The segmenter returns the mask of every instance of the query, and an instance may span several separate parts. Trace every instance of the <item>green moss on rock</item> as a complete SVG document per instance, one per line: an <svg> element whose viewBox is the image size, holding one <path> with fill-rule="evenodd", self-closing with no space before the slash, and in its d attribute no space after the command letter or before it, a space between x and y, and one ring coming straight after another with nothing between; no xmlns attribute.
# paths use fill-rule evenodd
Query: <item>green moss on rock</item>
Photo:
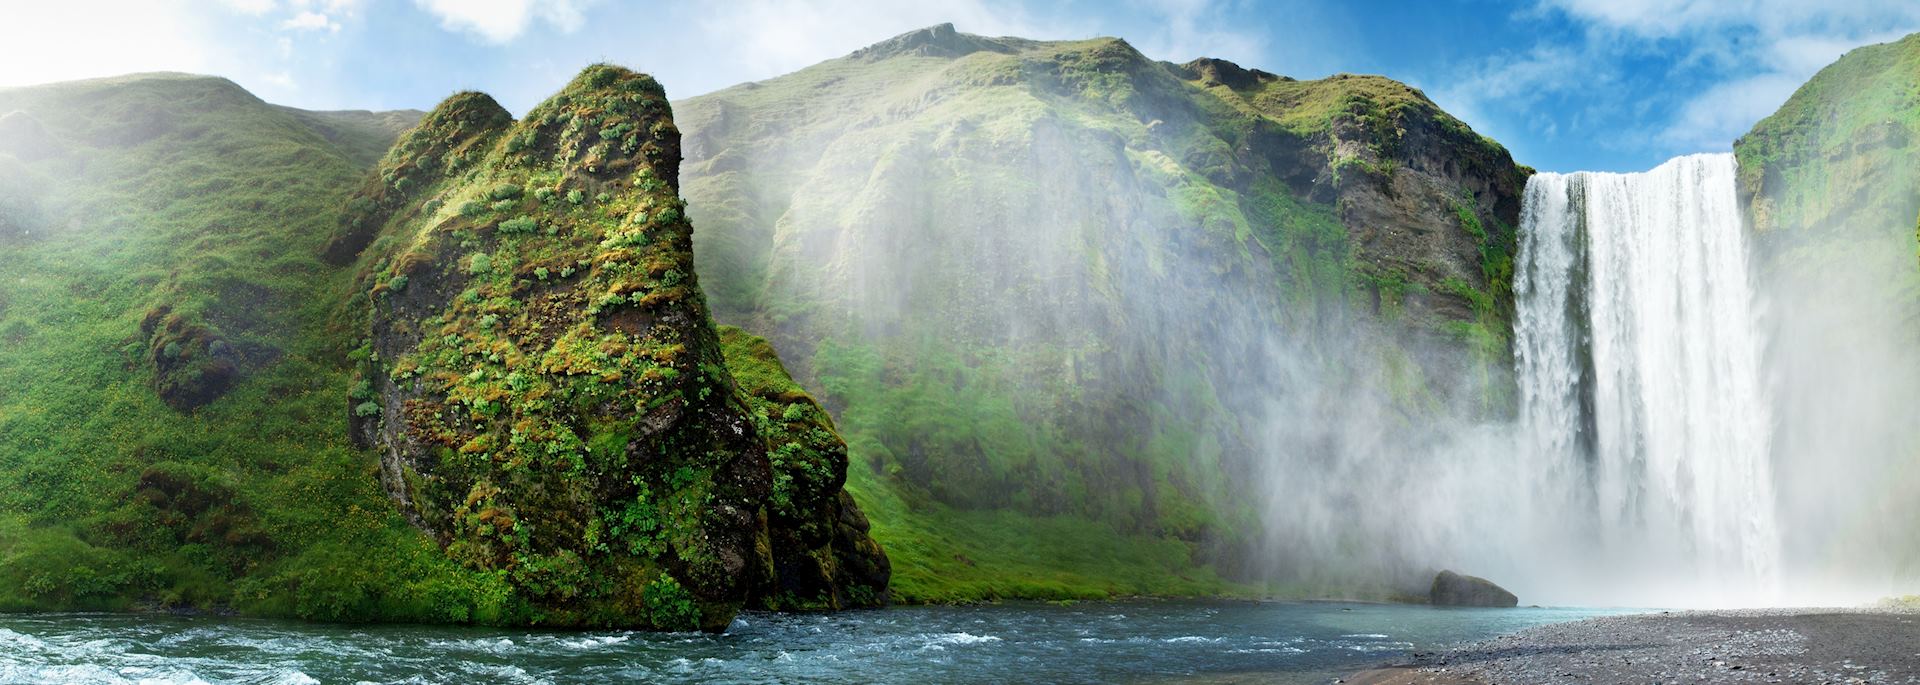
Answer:
<svg viewBox="0 0 1920 685"><path fill-rule="evenodd" d="M891 566L882 548L869 537L870 523L844 488L848 465L847 448L826 410L792 379L769 342L735 327L724 326L719 329L728 364L746 398L759 434L766 439L774 486L767 510L772 576L756 586L753 601L757 607L779 610L821 610L876 606L886 603Z"/></svg>
<svg viewBox="0 0 1920 685"><path fill-rule="evenodd" d="M398 140L350 201L322 255L329 262L340 266L352 262L400 209L436 183L478 162L489 150L495 139L513 122L510 114L485 93L461 92L445 100Z"/></svg>
<svg viewBox="0 0 1920 685"><path fill-rule="evenodd" d="M694 273L690 227L676 189L680 141L662 90L649 76L599 64L465 157L462 170L408 194L422 204L404 209L363 260L370 312L363 375L374 411L354 411L358 438L383 453L383 483L411 520L443 545L448 556L473 569L500 574L543 624L722 630L747 600L770 563L766 509L773 500L776 523L805 515L795 507L821 506L835 517L845 462L817 464L824 482L808 482L804 505L779 497L763 428L735 383ZM414 168L403 156L409 136L389 159L389 167ZM593 202L552 202L558 197L595 198Z"/></svg>

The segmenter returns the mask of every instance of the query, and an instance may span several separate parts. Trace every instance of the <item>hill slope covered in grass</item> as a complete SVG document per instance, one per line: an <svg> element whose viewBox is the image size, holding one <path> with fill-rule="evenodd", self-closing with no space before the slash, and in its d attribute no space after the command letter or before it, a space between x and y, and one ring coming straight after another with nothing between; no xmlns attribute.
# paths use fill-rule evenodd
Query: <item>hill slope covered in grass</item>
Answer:
<svg viewBox="0 0 1920 685"><path fill-rule="evenodd" d="M696 257L718 319L768 337L836 415L852 449L851 489L861 497L895 563L895 592L911 600L1257 592L1235 580L1275 580L1283 593L1385 592L1395 578L1355 577L1346 570L1394 565L1398 520L1322 523L1346 492L1387 496L1404 468L1378 458L1431 425L1510 413L1511 260L1525 169L1414 89L1382 77L1344 75L1304 82L1205 58L1181 65L1151 61L1120 39L1056 42L970 36L945 25L914 32L788 75L685 100L676 107L688 143L683 185L696 226Z"/></svg>
<svg viewBox="0 0 1920 685"><path fill-rule="evenodd" d="M326 323L347 278L318 259L336 215L365 172L366 151L390 144L395 129L345 117L318 128L320 116L267 105L225 79L158 74L0 91L0 173L9 175L8 224L22 227L0 234L0 489L0 607L11 609L122 609L141 604L232 608L251 613L342 619L453 620L473 618L471 603L448 599L481 595L491 580L461 572L395 513L377 485L372 462L348 443L342 396L348 380L345 340L330 334Z"/></svg>

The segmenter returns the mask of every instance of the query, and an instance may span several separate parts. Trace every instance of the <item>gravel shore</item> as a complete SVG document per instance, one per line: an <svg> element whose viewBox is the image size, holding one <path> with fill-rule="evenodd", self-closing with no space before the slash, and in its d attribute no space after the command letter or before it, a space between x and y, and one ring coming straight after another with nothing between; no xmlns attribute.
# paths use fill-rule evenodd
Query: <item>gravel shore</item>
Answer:
<svg viewBox="0 0 1920 685"><path fill-rule="evenodd" d="M1438 652L1416 653L1411 662L1365 672L1337 681L1353 685L1534 685L1546 683L1793 683L1920 683L1920 612L1864 609L1795 609L1663 613L1609 617L1536 627L1481 643Z"/></svg>

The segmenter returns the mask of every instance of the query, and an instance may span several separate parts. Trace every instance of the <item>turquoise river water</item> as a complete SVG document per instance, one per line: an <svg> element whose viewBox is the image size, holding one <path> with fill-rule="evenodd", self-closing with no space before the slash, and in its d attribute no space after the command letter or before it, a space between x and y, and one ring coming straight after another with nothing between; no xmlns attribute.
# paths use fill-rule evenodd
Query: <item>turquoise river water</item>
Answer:
<svg viewBox="0 0 1920 685"><path fill-rule="evenodd" d="M1143 601L1054 604L1016 603L969 607L907 607L826 615L743 614L724 634L653 634L619 631L566 632L411 626L341 626L278 621L159 615L38 614L0 615L0 683L605 683L614 682L811 683L1319 683L1421 650L1483 639L1532 625L1595 616L1592 610L1530 608L1494 610L1371 604Z"/></svg>

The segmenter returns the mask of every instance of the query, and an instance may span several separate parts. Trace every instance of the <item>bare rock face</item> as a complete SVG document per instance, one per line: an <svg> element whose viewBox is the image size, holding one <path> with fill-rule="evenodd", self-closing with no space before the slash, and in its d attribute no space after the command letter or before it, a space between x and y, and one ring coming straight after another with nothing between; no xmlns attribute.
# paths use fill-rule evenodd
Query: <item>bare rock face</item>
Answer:
<svg viewBox="0 0 1920 685"><path fill-rule="evenodd" d="M651 77L605 65L592 67L517 124L482 94L457 94L402 138L359 198L328 253L337 260L359 252L369 312L367 345L359 352L363 381L353 397L355 439L382 452L382 483L411 521L437 539L449 556L474 568L503 574L541 625L723 630L786 551L782 538L769 542L768 512L784 485L769 460L768 431L735 381L693 270L691 230L678 195L679 136L662 89ZM807 491L800 517L841 518L845 461L809 464L808 474L825 480ZM844 598L829 590L821 609L883 602L885 575L876 587ZM836 550L809 537L805 552L836 566ZM845 448L832 433L807 438L822 449Z"/></svg>
<svg viewBox="0 0 1920 685"><path fill-rule="evenodd" d="M1450 571L1441 571L1435 578L1429 592L1429 603L1438 606L1482 607L1516 607L1519 601L1515 595L1490 581L1478 577L1463 575Z"/></svg>

